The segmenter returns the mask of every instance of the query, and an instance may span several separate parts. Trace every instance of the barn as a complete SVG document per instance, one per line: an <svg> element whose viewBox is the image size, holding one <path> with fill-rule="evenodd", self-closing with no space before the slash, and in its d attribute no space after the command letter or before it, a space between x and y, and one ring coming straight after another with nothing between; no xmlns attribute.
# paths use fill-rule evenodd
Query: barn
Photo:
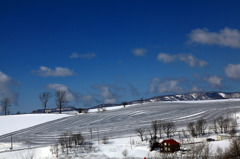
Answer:
<svg viewBox="0 0 240 159"><path fill-rule="evenodd" d="M160 150L160 152L170 152L172 153L176 151L180 150L180 143L179 143L173 139L167 139L169 140L164 140L159 144Z"/></svg>

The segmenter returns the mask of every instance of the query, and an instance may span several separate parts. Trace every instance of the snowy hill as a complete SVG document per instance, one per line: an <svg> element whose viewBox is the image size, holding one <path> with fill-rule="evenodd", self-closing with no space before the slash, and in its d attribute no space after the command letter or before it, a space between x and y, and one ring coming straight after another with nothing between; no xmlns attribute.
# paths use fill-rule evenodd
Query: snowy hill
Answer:
<svg viewBox="0 0 240 159"><path fill-rule="evenodd" d="M22 115L16 115L0 116L0 123L1 127L0 134L1 135L14 132L15 131L16 131L40 124L54 120L62 118L71 116L72 115L60 114L26 114Z"/></svg>
<svg viewBox="0 0 240 159"><path fill-rule="evenodd" d="M239 119L240 115L236 113L240 111L240 99L229 99L225 100L199 101L158 102L146 102L141 104L127 105L124 109L123 106L115 107L110 107L105 111L100 112L96 111L93 111L86 114L66 115L66 117L61 116L61 114L40 114L24 115L6 116L6 121L2 120L5 116L0 116L0 125L10 129L19 127L18 131L14 130L8 132L15 131L13 137L13 151L9 150L11 133L0 136L0 158L7 158L16 159L23 158L20 153L27 155L33 153L37 159L57 159L51 152L52 147L58 140L61 135L67 132L76 133L80 131L86 140L93 143L94 150L92 152L82 151L78 151L76 155L75 150L70 152L69 156L63 153L62 153L60 158L74 158L78 159L82 158L91 159L99 158L108 159L117 159L123 158L122 153L127 148L129 158L140 159L149 155L153 157L158 151L149 152L148 144L147 140L142 142L134 130L137 128L142 127L149 128L153 120L160 120L173 121L179 131L186 126L187 123L197 120L202 117L210 122L219 115L224 115L229 116L230 114ZM225 147L229 146L229 142L217 141L212 143L215 152L218 145ZM205 141L207 136L204 136L193 139L197 142ZM102 140L104 136L108 136L109 140L108 144L103 144ZM49 116L60 117L60 118L56 120L52 119L46 120ZM33 123L32 127L25 127L28 123ZM209 137L216 139L216 135L213 134ZM178 133L176 133L174 138L178 139ZM29 147L34 147L34 149L29 149ZM39 123L40 122L46 122L47 123Z"/></svg>

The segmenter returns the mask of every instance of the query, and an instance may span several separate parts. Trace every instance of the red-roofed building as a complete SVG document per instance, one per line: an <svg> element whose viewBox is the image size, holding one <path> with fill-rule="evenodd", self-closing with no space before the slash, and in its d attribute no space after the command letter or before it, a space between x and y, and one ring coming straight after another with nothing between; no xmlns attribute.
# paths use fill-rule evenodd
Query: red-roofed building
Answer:
<svg viewBox="0 0 240 159"><path fill-rule="evenodd" d="M160 152L174 152L180 150L180 143L179 143L173 139L167 139L169 140L164 140L159 144L160 148Z"/></svg>

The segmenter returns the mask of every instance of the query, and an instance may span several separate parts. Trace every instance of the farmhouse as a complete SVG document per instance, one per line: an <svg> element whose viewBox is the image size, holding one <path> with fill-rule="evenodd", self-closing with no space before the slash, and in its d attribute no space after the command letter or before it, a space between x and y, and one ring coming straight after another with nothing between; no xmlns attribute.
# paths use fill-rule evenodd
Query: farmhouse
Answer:
<svg viewBox="0 0 240 159"><path fill-rule="evenodd" d="M167 139L169 140L164 140L159 144L160 146L160 152L174 152L180 150L180 143L179 143L173 139Z"/></svg>

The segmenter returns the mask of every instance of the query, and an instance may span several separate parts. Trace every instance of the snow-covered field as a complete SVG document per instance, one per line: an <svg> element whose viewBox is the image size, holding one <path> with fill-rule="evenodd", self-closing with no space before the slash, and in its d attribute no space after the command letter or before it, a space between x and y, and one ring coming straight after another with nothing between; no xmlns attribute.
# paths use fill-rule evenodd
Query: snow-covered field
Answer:
<svg viewBox="0 0 240 159"><path fill-rule="evenodd" d="M58 119L65 117L67 117L70 115L62 114L58 115L54 114L27 114L23 115L16 115L0 116L0 123L1 127L0 132L0 136L4 134L10 133L16 131L23 129L40 124L50 121Z"/></svg>
<svg viewBox="0 0 240 159"><path fill-rule="evenodd" d="M158 156L160 152L156 151L149 152L148 142L145 141L141 142L139 137L124 137L126 138L113 139L109 139L108 144L99 143L95 141L94 144L94 148L93 152L86 152L82 153L81 151L70 151L68 155L59 153L58 159L101 159L120 159L124 158L123 154L122 154L125 149L128 152L127 157L129 158L136 159L140 159ZM23 159L30 158L32 155L36 159L57 159L56 155L51 153L51 146L44 146L46 147L34 148L30 147L24 150L12 151L4 152L0 153L0 159ZM230 145L230 140L224 140L211 142L209 146L213 155L218 147L225 149ZM206 137L203 137L195 139L194 138L195 142L199 142L206 141ZM18 143L14 144L17 150L25 146ZM0 144L0 151L2 147L6 147L10 146L9 142L4 144ZM210 137L216 139L216 135L211 135ZM181 155L181 152L178 152L178 155Z"/></svg>
<svg viewBox="0 0 240 159"><path fill-rule="evenodd" d="M190 121L195 121L201 117L205 118L206 120L210 121L219 115L225 115L232 114L238 118L238 123L240 123L240 113L240 100L218 100L220 101L190 102L167 102L147 103L123 107L116 107L106 108L106 111L100 112L96 109L90 110L88 114L67 115L51 114L34 114L7 116L0 116L0 159L20 159L33 153L36 159L55 159L50 150L52 145L54 144L62 133L67 131L76 132L81 132L89 140L90 130L91 128L93 133L94 152L88 153L79 153L71 152L68 157L62 155L58 158L74 158L78 159L83 158L89 159L102 158L123 158L122 151L127 149L129 157L142 159L144 157L155 156L156 151L149 152L148 144L146 141L141 142L139 137L136 136L134 129L138 127L149 127L152 120L166 120L173 121L179 130L186 126ZM211 148L215 151L218 146L225 148L229 145L229 140L217 141L211 143ZM100 139L104 136L109 136L109 143L105 145L101 141L98 145L98 134ZM9 151L10 143L10 135L13 131L13 150ZM206 140L206 136L202 138L198 138L197 140ZM216 139L216 135L211 137ZM131 139L132 144L129 143Z"/></svg>

